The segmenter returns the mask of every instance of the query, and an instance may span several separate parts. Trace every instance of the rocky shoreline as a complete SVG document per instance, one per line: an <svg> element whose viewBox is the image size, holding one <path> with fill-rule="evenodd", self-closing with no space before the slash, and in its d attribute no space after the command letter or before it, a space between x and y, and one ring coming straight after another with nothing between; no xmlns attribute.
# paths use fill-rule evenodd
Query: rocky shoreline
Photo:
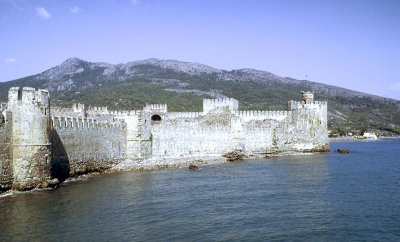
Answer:
<svg viewBox="0 0 400 242"><path fill-rule="evenodd" d="M0 194L0 198L20 193L40 191L56 189L65 184L89 179L91 177L103 174L110 173L130 171L134 171L155 170L169 168L190 168L191 165L200 168L206 165L212 165L247 160L262 158L271 159L269 158L296 155L303 155L319 153L322 152L286 152L270 154L260 154L248 156L241 154L237 154L237 152L231 152L223 156L219 155L209 156L202 156L179 158L157 159L147 159L146 162L139 162L136 160L125 160L107 169L95 171L91 171L77 176L73 176L68 178L56 186L57 187L37 188L23 191L9 190ZM196 168L191 170L197 170Z"/></svg>
<svg viewBox="0 0 400 242"><path fill-rule="evenodd" d="M197 165L216 164L228 162L226 158L219 156L200 156L198 157L183 158L157 159L149 159L144 162L139 162L136 160L127 160L119 163L109 169L109 171L116 171L114 172L120 171L143 170L150 170L164 168L178 168L187 167L190 165Z"/></svg>
<svg viewBox="0 0 400 242"><path fill-rule="evenodd" d="M400 140L400 137L385 137L381 136L377 139L367 139L369 138L363 139L357 138L353 136L345 136L341 137L330 137L329 140L330 143L341 142L355 142L378 141L382 141L395 139L396 140Z"/></svg>
<svg viewBox="0 0 400 242"><path fill-rule="evenodd" d="M329 142L331 143L332 142L351 142L368 141L379 141L379 139L366 139L368 138L363 139L357 138L353 136L345 136L343 137L335 137L329 138Z"/></svg>
<svg viewBox="0 0 400 242"><path fill-rule="evenodd" d="M222 155L206 156L202 156L179 158L157 159L149 159L142 163L135 160L127 160L119 163L110 168L108 172L128 171L135 170L151 170L163 168L187 168L191 165L200 166L205 165L226 163L247 160L262 158L266 158L267 159L277 157L296 155L304 155L320 153L329 153L329 150L323 152L314 151L306 152L285 152L269 154L259 154L255 155L247 156L237 151L232 152Z"/></svg>

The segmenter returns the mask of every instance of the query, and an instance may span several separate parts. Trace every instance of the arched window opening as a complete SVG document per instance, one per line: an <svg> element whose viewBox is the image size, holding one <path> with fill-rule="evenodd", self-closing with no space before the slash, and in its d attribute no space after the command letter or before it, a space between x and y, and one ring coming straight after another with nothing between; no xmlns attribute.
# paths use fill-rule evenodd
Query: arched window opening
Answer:
<svg viewBox="0 0 400 242"><path fill-rule="evenodd" d="M156 122L160 122L161 120L161 116L157 114L155 114L151 116L151 121Z"/></svg>

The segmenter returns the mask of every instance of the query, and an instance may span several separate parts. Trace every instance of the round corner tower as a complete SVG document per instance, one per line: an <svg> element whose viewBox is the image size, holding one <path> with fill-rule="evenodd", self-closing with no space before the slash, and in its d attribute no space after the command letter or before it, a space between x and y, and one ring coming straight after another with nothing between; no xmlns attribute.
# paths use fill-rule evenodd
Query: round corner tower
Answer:
<svg viewBox="0 0 400 242"><path fill-rule="evenodd" d="M50 98L47 90L40 89L36 91L34 88L26 87L22 89L14 87L9 90L9 100L8 105L9 109L12 113L12 136L13 170L14 178L13 185L14 189L22 190L37 187L43 187L46 182L51 179L51 161L50 138Z"/></svg>
<svg viewBox="0 0 400 242"><path fill-rule="evenodd" d="M303 103L308 104L312 104L314 100L314 93L309 91L302 91L302 99Z"/></svg>

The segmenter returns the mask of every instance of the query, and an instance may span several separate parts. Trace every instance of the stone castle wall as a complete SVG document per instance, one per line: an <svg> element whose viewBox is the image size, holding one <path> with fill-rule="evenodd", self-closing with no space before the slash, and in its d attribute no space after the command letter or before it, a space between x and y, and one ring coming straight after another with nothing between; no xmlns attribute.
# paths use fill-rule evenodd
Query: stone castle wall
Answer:
<svg viewBox="0 0 400 242"><path fill-rule="evenodd" d="M71 176L83 173L105 169L118 162L126 158L126 131L125 124L121 122L110 123L87 118L53 117L52 122L51 142L52 146L53 172L56 176Z"/></svg>
<svg viewBox="0 0 400 242"><path fill-rule="evenodd" d="M232 98L222 98L220 99L204 99L203 102L203 113L207 113L211 111L214 111L220 109L228 108L228 109L233 111L237 111L239 107L238 101Z"/></svg>
<svg viewBox="0 0 400 242"><path fill-rule="evenodd" d="M7 190L11 188L13 180L12 167L12 136L11 138L12 131L12 127L11 122L3 120L3 121L0 125L0 191Z"/></svg>
<svg viewBox="0 0 400 242"><path fill-rule="evenodd" d="M151 127L152 141L151 157L156 158L168 158L207 155L218 155L230 152L234 150L241 150L247 155L265 154L269 153L282 152L322 151L328 149L326 114L326 105L321 103L308 103L297 109L288 111L239 111L228 106L224 109L208 109L207 113L169 113L162 116L161 122L154 122Z"/></svg>
<svg viewBox="0 0 400 242"><path fill-rule="evenodd" d="M32 88L11 88L9 92L9 101L7 105L1 105L0 134L0 187L4 190L12 188L21 190L54 184L54 178L61 180L73 175L105 169L125 160L132 160L145 163L155 159L171 159L184 157L217 156L239 150L248 156L269 154L279 152L312 152L329 150L327 123L327 103L313 100L313 93L307 92L303 93L302 101L288 101L287 111L239 111L238 101L232 98L222 99L204 99L202 112L183 112L169 113L166 104L147 104L142 110L124 111L113 111L103 107L86 107L82 104L76 104L71 108L49 108L49 93L45 90L36 90Z"/></svg>
<svg viewBox="0 0 400 242"><path fill-rule="evenodd" d="M83 104L77 103L79 104L72 104L74 105L70 108L52 107L52 111L51 109L52 114L56 114L56 116L74 117L77 118L82 117L86 117L86 112L85 105Z"/></svg>
<svg viewBox="0 0 400 242"><path fill-rule="evenodd" d="M40 89L36 91L34 88L24 87L23 89L15 88L10 88L9 95L8 109L11 113L11 127L13 176L13 187L20 190L29 189L33 187L45 185L51 178L50 170L51 166L51 154L49 138L50 136L49 114L50 110L49 101L49 94L47 90Z"/></svg>

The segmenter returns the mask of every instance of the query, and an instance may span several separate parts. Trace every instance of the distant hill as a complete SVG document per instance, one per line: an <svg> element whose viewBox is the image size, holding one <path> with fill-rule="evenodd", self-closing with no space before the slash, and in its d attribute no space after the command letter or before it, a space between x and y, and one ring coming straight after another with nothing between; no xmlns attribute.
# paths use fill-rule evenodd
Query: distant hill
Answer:
<svg viewBox="0 0 400 242"><path fill-rule="evenodd" d="M202 98L209 98L232 97L238 99L242 110L280 110L285 109L288 100L300 100L302 91L310 90L315 92L315 100L328 100L328 111L329 125L332 130L336 128L352 130L371 129L384 130L400 134L400 101L359 92L319 83L278 76L268 72L250 69L240 69L229 71L217 69L206 65L172 60L149 59L122 64L94 63L71 57L59 65L38 74L6 82L0 84L0 101L7 101L7 93L9 88L13 86L29 86L37 88L44 88L49 89L53 105L62 106L68 106L75 102L83 103L93 106L107 106L111 109L141 109L145 103L167 103L170 111L201 111Z"/></svg>

